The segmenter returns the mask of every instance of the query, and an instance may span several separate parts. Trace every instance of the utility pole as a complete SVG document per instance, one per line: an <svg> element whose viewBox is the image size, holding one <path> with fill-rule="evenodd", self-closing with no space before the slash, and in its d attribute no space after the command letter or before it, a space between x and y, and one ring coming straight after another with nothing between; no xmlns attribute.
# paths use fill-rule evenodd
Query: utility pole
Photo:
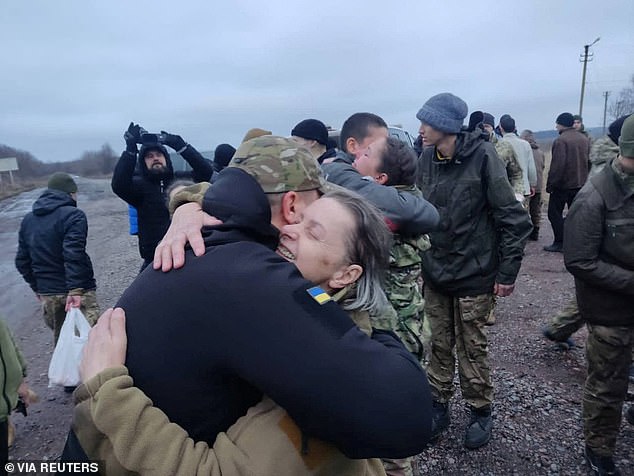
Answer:
<svg viewBox="0 0 634 476"><path fill-rule="evenodd" d="M603 135L605 135L606 125L607 106L608 98L610 94L610 91L605 91L604 93L603 91L604 100L604 104L603 123Z"/></svg>
<svg viewBox="0 0 634 476"><path fill-rule="evenodd" d="M593 54L589 52L589 48L595 44L601 39L598 37L590 44L584 45L584 53L580 57L580 62L583 62L583 68L581 90L579 111L579 115L582 116L583 109L583 105L585 89L586 75L587 63L593 60Z"/></svg>

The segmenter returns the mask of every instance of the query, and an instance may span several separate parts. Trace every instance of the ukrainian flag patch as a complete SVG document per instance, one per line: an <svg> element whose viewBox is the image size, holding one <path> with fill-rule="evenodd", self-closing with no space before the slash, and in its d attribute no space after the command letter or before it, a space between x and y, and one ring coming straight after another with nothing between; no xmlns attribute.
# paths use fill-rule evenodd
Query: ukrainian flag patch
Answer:
<svg viewBox="0 0 634 476"><path fill-rule="evenodd" d="M324 291L321 287L315 286L307 290L308 294L316 301L320 304L323 304L331 300L330 295Z"/></svg>

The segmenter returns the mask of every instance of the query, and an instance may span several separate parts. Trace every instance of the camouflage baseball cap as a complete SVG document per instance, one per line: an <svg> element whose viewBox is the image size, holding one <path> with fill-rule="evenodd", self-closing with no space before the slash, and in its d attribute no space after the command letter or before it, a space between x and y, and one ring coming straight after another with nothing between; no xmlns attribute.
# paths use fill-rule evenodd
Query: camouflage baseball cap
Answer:
<svg viewBox="0 0 634 476"><path fill-rule="evenodd" d="M283 193L291 191L302 191L317 190L322 193L330 192L331 186L325 180L318 162L307 149L300 146L294 140L276 136L266 135L243 142L237 150L228 166L241 168L254 177L260 185L265 193Z"/></svg>

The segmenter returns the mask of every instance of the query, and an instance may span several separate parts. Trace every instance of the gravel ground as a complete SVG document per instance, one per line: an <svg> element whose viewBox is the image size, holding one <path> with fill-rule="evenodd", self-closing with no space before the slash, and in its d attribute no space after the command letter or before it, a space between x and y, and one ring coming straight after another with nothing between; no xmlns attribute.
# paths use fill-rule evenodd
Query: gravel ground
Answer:
<svg viewBox="0 0 634 476"><path fill-rule="evenodd" d="M498 302L497 324L489 328L495 395L493 438L487 446L472 452L463 448L462 441L468 415L458 389L451 405L451 425L439 442L416 458L416 472L420 475L588 475L582 456L583 442L581 416L581 397L585 372L584 346L585 329L574 338L579 346L564 352L542 337L538 329L573 296L572 278L564 269L562 255L543 252L541 247L552 240L548 223L544 220L540 242L527 244L525 258L514 294ZM60 454L68 428L72 409L71 397L58 388L48 388L46 372L52 351L52 335L42 322L37 302L13 266L19 223L40 190L0 202L1 232L0 267L5 283L0 293L0 310L9 323L29 363L29 381L41 397L41 402L31 407L27 419L19 415L12 417L17 427L17 439L10 451L10 457L15 460L38 459L54 459ZM127 207L111 193L108 180L80 180L79 206L87 213L89 224L88 250L93 262L98 285L98 298L102 309L112 305L135 276L140 265L135 238L127 235ZM634 475L634 428L624 420L617 447L616 461L624 475Z"/></svg>

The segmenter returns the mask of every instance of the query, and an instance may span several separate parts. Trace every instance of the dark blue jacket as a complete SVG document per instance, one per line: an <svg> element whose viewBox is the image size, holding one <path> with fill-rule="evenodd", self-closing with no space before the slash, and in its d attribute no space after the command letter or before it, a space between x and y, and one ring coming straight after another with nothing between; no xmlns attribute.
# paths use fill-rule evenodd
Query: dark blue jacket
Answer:
<svg viewBox="0 0 634 476"><path fill-rule="evenodd" d="M126 364L135 382L171 420L184 427L194 439L213 443L218 433L226 430L265 394L286 409L305 434L332 442L348 457L403 457L421 453L431 434L431 396L425 373L411 355L391 333L376 331L371 339L358 329L348 315L334 301L319 305L306 291L315 285L302 278L296 267L274 253L279 233L270 223L270 207L257 182L242 170L227 167L205 195L204 208L223 220L225 224L207 230L205 237L207 248L205 256L195 257L189 250L184 268L165 273L148 268L138 276L117 304L125 310L128 341Z"/></svg>
<svg viewBox="0 0 634 476"><path fill-rule="evenodd" d="M86 216L83 211L77 208L75 200L66 192L48 189L33 204L33 211L26 215L20 226L18 249L15 260L16 267L33 290L39 294L64 294L73 289L91 290L96 288L91 260L86 252L86 242L88 226Z"/></svg>

